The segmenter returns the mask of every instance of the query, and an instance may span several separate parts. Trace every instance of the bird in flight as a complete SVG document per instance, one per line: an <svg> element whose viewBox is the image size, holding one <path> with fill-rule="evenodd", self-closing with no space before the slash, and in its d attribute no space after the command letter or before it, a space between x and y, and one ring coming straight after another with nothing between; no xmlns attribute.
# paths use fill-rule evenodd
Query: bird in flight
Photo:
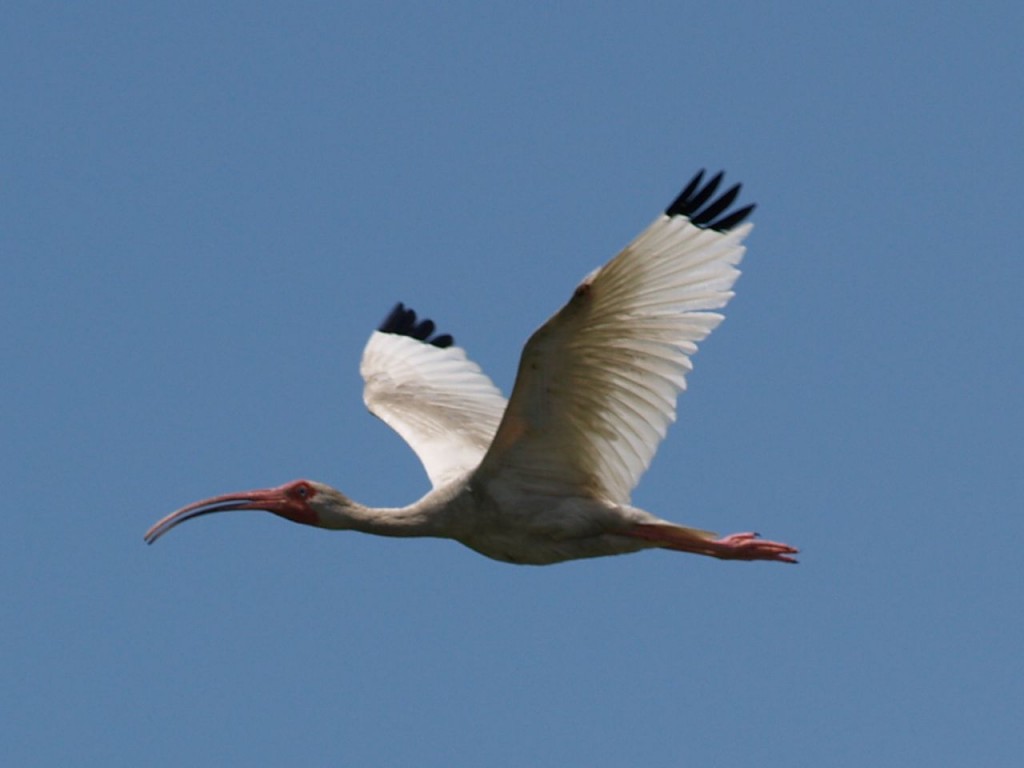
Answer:
<svg viewBox="0 0 1024 768"><path fill-rule="evenodd" d="M630 504L630 494L647 468L676 413L677 395L684 390L698 344L724 319L716 311L730 301L754 204L730 211L740 191L739 183L716 197L723 173L705 181L701 170L651 225L611 261L588 275L575 289L567 303L531 336L523 350L511 396L508 401L449 334L437 334L435 324L399 303L370 337L361 360L365 405L404 439L421 460L433 489L406 507L374 508L358 503L326 484L301 479L273 488L220 495L184 506L154 524L144 536L150 544L182 522L219 511L264 510L300 524L390 536L451 538L488 557L508 563L537 565L658 548L734 560L795 561L796 548L746 532L723 536L670 522Z"/></svg>

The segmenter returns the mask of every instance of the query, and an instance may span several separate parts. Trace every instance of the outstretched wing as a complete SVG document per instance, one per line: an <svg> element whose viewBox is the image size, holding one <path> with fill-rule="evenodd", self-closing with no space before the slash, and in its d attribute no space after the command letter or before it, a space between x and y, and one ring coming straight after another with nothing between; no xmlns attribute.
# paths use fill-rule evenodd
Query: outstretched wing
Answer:
<svg viewBox="0 0 1024 768"><path fill-rule="evenodd" d="M429 320L417 321L415 312L399 303L370 338L363 352L360 371L365 383L364 401L369 410L396 431L417 454L435 488L477 467L493 438L506 404L505 399L487 376L454 343L450 335L434 335L435 325Z"/></svg>
<svg viewBox="0 0 1024 768"><path fill-rule="evenodd" d="M721 172L704 184L701 170L666 210L619 255L584 279L565 306L532 335L524 349L510 401L492 445L477 472L480 479L501 477L541 493L583 495L625 504L676 416L676 403L698 345L724 318L713 311L728 303L744 249L741 242L753 225L737 226L752 212L753 205L728 213L741 188L738 184L710 203L721 181Z"/></svg>

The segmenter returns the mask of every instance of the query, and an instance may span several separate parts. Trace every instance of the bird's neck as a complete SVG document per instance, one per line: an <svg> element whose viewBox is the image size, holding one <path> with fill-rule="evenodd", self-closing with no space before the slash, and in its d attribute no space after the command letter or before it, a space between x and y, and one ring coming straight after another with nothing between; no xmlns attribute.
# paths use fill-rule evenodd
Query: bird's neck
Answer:
<svg viewBox="0 0 1024 768"><path fill-rule="evenodd" d="M429 495L407 507L385 508L370 507L342 497L319 511L319 521L321 526L328 529L349 530L385 536L402 537L445 536L442 516L443 505L439 505Z"/></svg>

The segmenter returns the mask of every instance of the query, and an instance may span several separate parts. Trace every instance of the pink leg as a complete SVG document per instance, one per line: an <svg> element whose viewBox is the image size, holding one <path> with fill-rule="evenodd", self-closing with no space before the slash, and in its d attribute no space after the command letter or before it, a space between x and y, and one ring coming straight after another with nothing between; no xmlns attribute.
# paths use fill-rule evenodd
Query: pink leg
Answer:
<svg viewBox="0 0 1024 768"><path fill-rule="evenodd" d="M796 563L795 558L788 556L798 553L798 549L783 543L759 539L758 534L749 532L732 534L718 539L713 539L698 531L680 526L660 524L640 524L624 532L625 535L646 540L665 548L724 559L745 560L765 560L779 562Z"/></svg>
<svg viewBox="0 0 1024 768"><path fill-rule="evenodd" d="M760 539L756 533L748 532L732 534L711 542L719 551L715 556L724 559L755 560L765 560L781 562L796 563L797 559L787 556L793 554L797 554L799 550L784 543Z"/></svg>

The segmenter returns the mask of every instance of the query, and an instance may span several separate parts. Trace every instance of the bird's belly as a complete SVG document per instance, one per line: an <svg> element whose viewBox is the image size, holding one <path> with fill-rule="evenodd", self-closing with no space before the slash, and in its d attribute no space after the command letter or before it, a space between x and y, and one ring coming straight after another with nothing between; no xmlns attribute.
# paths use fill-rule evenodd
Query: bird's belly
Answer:
<svg viewBox="0 0 1024 768"><path fill-rule="evenodd" d="M648 548L649 544L638 539L612 534L601 535L577 539L549 539L538 537L512 536L498 536L474 537L461 540L464 545L483 555L502 562L526 565L547 565L570 560L590 558L629 553Z"/></svg>
<svg viewBox="0 0 1024 768"><path fill-rule="evenodd" d="M464 545L492 559L515 564L544 565L570 560L628 553L647 548L648 544L641 540L615 534L635 523L634 510L587 499L558 499L532 498L508 507L496 505L482 512L478 520L480 524L456 537Z"/></svg>

